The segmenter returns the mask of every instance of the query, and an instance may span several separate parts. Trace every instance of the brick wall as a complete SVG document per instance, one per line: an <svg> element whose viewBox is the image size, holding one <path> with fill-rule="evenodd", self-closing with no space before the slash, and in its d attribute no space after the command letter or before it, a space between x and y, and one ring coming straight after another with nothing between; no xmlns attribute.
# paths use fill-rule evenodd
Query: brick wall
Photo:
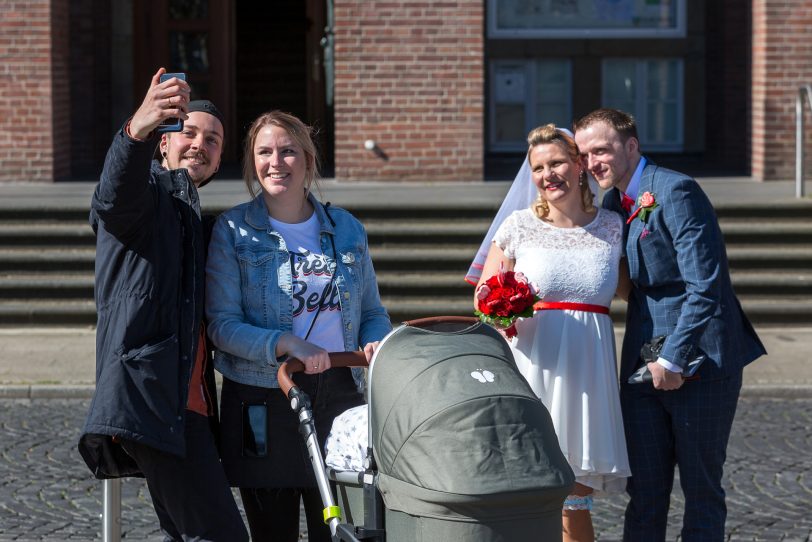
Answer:
<svg viewBox="0 0 812 542"><path fill-rule="evenodd" d="M69 128L68 57L68 0L4 0L0 5L0 182L19 181L50 181L69 173L70 161Z"/></svg>
<svg viewBox="0 0 812 542"><path fill-rule="evenodd" d="M373 0L335 0L335 172L338 179L371 180L474 180L483 177L484 106L483 33L484 0L437 1ZM364 149L364 141L374 139L386 159Z"/></svg>
<svg viewBox="0 0 812 542"><path fill-rule="evenodd" d="M795 99L799 85L812 83L812 42L809 38L809 31L812 26L812 0L753 0L752 106L752 148L751 167L753 176L763 180L794 179L795 171ZM805 106L807 123L806 140L806 171L812 171L812 117L809 113L809 108Z"/></svg>

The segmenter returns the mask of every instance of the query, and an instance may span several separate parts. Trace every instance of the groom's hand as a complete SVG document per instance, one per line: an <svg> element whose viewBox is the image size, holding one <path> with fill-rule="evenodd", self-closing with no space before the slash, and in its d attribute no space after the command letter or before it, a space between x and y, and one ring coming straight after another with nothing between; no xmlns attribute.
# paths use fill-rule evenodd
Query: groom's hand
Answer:
<svg viewBox="0 0 812 542"><path fill-rule="evenodd" d="M657 389L668 391L679 389L683 384L684 380L681 374L676 372L670 371L658 363L654 362L649 362L647 366L653 377L653 386Z"/></svg>

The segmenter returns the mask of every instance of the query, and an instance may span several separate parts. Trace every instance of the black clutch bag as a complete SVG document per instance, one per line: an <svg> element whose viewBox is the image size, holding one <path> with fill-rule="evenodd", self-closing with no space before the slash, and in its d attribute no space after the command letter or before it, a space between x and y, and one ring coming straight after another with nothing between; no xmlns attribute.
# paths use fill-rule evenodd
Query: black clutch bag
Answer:
<svg viewBox="0 0 812 542"><path fill-rule="evenodd" d="M651 339L651 341L643 344L640 354L642 365L626 380L630 384L650 383L653 379L652 375L648 368L648 363L654 362L658 359L666 338L665 334ZM682 374L685 379L692 379L701 365L708 357L699 350L697 355L689 361Z"/></svg>

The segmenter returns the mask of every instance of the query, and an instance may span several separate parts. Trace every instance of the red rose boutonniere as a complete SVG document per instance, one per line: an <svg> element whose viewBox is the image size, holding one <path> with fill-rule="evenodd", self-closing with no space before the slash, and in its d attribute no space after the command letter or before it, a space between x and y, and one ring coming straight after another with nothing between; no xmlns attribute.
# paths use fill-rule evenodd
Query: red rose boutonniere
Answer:
<svg viewBox="0 0 812 542"><path fill-rule="evenodd" d="M515 321L520 317L533 317L533 306L539 299L536 288L528 282L527 278L521 273L515 273L502 268L497 274L491 277L479 287L476 294L477 300L477 309L475 313L481 321L500 328L504 328L506 337L511 338L516 336Z"/></svg>
<svg viewBox="0 0 812 542"><path fill-rule="evenodd" d="M630 224L635 217L639 216L640 220L645 223L647 220L649 215L658 205L653 194L649 192L644 192L638 199L638 207L632 215L628 219L626 223Z"/></svg>

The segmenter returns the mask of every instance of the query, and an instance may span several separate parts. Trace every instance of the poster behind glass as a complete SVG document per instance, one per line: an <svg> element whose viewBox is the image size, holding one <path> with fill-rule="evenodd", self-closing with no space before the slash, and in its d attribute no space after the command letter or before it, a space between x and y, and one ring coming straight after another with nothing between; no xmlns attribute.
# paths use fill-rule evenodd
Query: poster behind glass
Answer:
<svg viewBox="0 0 812 542"><path fill-rule="evenodd" d="M489 5L490 32L492 37L537 37L552 36L577 38L590 37L672 37L683 34L685 0L490 0Z"/></svg>

